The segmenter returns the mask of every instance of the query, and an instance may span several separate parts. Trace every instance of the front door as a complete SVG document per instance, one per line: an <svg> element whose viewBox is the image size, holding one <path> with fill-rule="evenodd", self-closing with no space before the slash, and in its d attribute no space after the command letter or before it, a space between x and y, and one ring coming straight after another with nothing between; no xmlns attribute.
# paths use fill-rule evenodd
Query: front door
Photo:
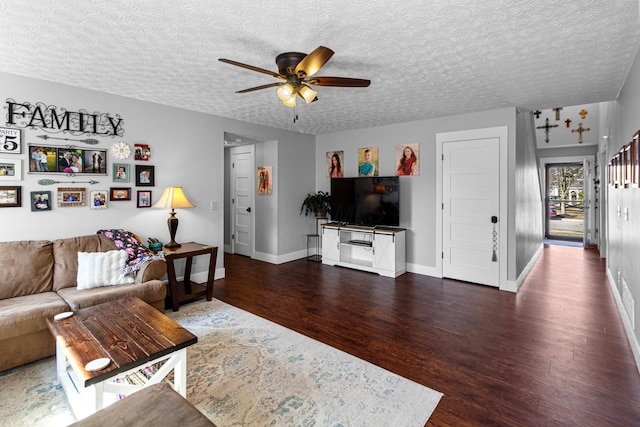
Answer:
<svg viewBox="0 0 640 427"><path fill-rule="evenodd" d="M578 163L552 163L546 164L546 215L545 238L552 240L558 240L584 242L585 237L585 227L587 223L585 213L585 201L589 199L585 197L584 178L584 162Z"/></svg>
<svg viewBox="0 0 640 427"><path fill-rule="evenodd" d="M500 221L506 221L506 218L500 218L500 137L447 142L443 143L443 221L443 277L499 287L500 283L500 261L498 248Z"/></svg>
<svg viewBox="0 0 640 427"><path fill-rule="evenodd" d="M253 231L253 208L252 191L254 183L254 170L253 166L254 158L254 149L253 145L232 148L231 156L232 158L232 208L233 212L232 241L232 249L233 253L252 257Z"/></svg>

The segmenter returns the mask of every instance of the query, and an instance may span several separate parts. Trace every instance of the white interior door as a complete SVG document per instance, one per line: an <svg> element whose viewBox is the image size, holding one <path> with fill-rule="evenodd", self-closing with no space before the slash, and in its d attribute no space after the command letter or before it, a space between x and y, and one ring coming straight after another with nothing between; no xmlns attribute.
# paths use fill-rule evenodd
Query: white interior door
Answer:
<svg viewBox="0 0 640 427"><path fill-rule="evenodd" d="M443 277L451 278L498 287L500 283L500 262L502 262L498 248L500 226L499 221L506 220L500 217L500 138L479 139L447 142L443 144L443 213L442 217L443 255Z"/></svg>
<svg viewBox="0 0 640 427"><path fill-rule="evenodd" d="M233 184L232 199L232 209L233 213L232 228L232 252L238 254L253 257L252 251L253 245L253 219L254 215L253 208L254 168L254 149L253 145L247 145L233 148L231 153L232 163L232 180Z"/></svg>

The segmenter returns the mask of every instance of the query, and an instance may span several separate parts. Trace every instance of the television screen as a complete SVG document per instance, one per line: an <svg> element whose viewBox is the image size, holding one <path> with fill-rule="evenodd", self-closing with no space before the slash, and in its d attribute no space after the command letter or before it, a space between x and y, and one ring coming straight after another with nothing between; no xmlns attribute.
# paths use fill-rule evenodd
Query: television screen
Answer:
<svg viewBox="0 0 640 427"><path fill-rule="evenodd" d="M336 178L331 179L331 217L332 221L348 224L370 226L399 226L399 177L394 176L390 177L370 177Z"/></svg>

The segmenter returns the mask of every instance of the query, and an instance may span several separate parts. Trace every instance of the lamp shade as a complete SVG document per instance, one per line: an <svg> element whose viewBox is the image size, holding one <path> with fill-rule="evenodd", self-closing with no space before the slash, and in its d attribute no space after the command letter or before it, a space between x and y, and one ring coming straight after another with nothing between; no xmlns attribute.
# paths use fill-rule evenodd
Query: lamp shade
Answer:
<svg viewBox="0 0 640 427"><path fill-rule="evenodd" d="M151 207L155 208L168 209L194 208L195 206L188 200L183 191L182 187L166 187L162 195L158 201Z"/></svg>
<svg viewBox="0 0 640 427"><path fill-rule="evenodd" d="M186 197L181 187L166 187L160 199L151 207L156 208L171 209L170 216L167 222L170 235L170 242L164 245L166 248L175 250L181 246L180 244L175 241L175 237L178 226L178 218L174 215L176 215L175 209L188 208L193 208L195 207Z"/></svg>

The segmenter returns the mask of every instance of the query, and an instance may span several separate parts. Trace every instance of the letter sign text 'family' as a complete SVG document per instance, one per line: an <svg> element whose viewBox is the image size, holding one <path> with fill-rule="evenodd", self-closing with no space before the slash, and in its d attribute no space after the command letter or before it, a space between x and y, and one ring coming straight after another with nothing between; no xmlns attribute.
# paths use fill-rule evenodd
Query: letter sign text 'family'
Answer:
<svg viewBox="0 0 640 427"><path fill-rule="evenodd" d="M48 106L40 102L33 104L26 102L18 102L8 97L5 108L7 112L6 125L22 128L39 128L50 133L66 132L74 135L83 134L92 134L106 136L124 136L123 119L117 114L113 117L106 113L95 112L91 113L85 110L80 110L76 112L69 111L64 108L59 108L53 105Z"/></svg>

